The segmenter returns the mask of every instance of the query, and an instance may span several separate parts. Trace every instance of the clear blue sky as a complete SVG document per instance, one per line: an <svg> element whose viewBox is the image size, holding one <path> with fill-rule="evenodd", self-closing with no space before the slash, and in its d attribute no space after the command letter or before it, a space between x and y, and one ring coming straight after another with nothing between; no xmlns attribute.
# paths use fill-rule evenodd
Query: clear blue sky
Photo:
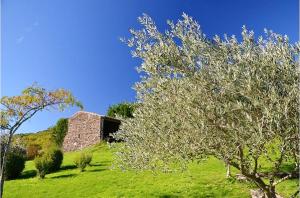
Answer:
<svg viewBox="0 0 300 198"><path fill-rule="evenodd" d="M69 89L84 105L86 110L101 114L105 114L109 105L124 101L135 101L135 93L131 87L140 78L134 68L139 65L139 61L131 58L130 49L119 41L119 37L129 36L128 30L132 27L138 28L137 17L146 12L154 19L161 30L166 29L166 19L177 20L183 12L195 18L200 24L204 33L210 37L216 34L231 34L240 35L242 25L245 25L259 34L263 33L263 28L267 28L283 34L287 34L293 43L298 40L298 10L299 6L297 0L253 0L249 1L235 0L140 0L9 0L2 0L1 14L2 52L2 60L1 87L2 95L18 95L21 90L35 82L48 89L61 88ZM78 109L72 108L64 112L41 112L23 126L18 132L32 132L45 129L54 124L58 118L71 116Z"/></svg>

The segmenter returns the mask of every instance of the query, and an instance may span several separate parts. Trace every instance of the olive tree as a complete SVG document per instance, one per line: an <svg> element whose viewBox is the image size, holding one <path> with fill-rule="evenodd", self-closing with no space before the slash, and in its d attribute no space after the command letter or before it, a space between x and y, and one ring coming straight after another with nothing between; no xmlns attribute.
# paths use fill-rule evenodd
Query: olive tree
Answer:
<svg viewBox="0 0 300 198"><path fill-rule="evenodd" d="M175 23L168 21L170 28L163 33L159 32L155 24L148 15L144 15L138 19L144 28L140 30L131 30L132 37L124 41L133 49L132 54L143 61L138 69L143 75L140 82L136 83L135 87L140 105L135 109L134 118L124 120L120 130L114 137L124 141L116 154L116 165L124 169L146 169L167 171L179 168L185 167L189 161L195 160L200 161L208 156L213 156L236 168L246 177L260 188L268 198L276 197L275 185L291 177L299 168L299 101L298 96L299 70L297 57L300 49L299 43L291 44L288 37L265 30L265 35L255 38L254 33L243 27L240 40L233 36L229 37L225 35L223 39L216 35L213 39L208 39L202 32L197 22L183 13L183 19ZM291 165L294 169L284 175L280 174L282 167L286 164Z"/></svg>
<svg viewBox="0 0 300 198"><path fill-rule="evenodd" d="M76 105L82 108L82 105L74 97L70 92L63 89L59 89L52 91L48 91L35 84L23 90L22 94L18 96L12 96L10 97L6 96L2 97L0 101L1 105L1 109L0 113L1 119L1 147L4 147L1 150L0 173L1 190L0 197L2 197L4 184L4 179L5 165L12 141L13 136L17 131L21 125L32 117L38 112L44 110L52 110L50 109L64 110L66 107Z"/></svg>

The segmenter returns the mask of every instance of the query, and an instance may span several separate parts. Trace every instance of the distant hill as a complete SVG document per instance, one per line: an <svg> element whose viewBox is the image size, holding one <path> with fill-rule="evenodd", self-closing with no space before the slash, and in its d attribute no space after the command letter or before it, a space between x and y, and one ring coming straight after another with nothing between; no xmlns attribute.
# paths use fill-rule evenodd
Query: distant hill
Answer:
<svg viewBox="0 0 300 198"><path fill-rule="evenodd" d="M48 129L34 133L30 133L16 134L14 138L14 142L18 142L19 143L25 147L27 147L30 145L40 145L42 149L46 148L52 145L53 145L53 141L51 139L51 128Z"/></svg>

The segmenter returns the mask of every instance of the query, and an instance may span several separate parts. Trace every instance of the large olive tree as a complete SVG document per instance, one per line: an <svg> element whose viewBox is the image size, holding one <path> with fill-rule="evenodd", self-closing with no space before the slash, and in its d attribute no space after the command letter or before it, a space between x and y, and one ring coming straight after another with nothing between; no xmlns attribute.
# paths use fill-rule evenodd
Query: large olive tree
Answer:
<svg viewBox="0 0 300 198"><path fill-rule="evenodd" d="M293 176L293 172L299 170L299 102L298 97L299 69L298 65L299 43L290 44L288 37L267 31L264 37L255 38L254 33L243 27L241 40L234 36L222 38L216 36L211 40L205 37L196 21L184 14L182 19L175 24L169 21L170 29L163 33L159 32L151 18L145 15L138 19L144 27L141 31L131 30L132 38L126 41L129 46L133 48L133 56L141 59L142 63L139 70L143 76L141 80L135 87L140 104L134 112L134 118L125 120L121 127L121 131L114 136L125 141L117 153L117 165L126 169L161 169L166 171L179 167L184 167L190 160L201 160L208 156L213 156L236 168L251 181L255 183L269 198L276 196L275 185ZM284 164L291 164L294 169L282 176L281 169Z"/></svg>
<svg viewBox="0 0 300 198"><path fill-rule="evenodd" d="M52 91L48 91L36 85L33 85L23 90L22 94L18 96L12 96L10 97L6 96L2 97L0 101L1 107L0 113L1 119L0 125L1 129L1 150L0 173L0 197L2 197L4 184L4 180L5 164L7 159L7 155L10 149L13 136L17 131L21 125L32 117L38 112L44 110L56 109L59 110L64 110L66 107L76 105L82 108L82 105L74 97L70 92L63 89L59 89Z"/></svg>

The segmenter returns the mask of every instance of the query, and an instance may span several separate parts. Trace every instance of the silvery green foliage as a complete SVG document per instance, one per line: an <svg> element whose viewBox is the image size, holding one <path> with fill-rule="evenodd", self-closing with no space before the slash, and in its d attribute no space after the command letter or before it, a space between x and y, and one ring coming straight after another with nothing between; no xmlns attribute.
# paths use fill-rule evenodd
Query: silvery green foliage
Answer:
<svg viewBox="0 0 300 198"><path fill-rule="evenodd" d="M246 176L251 179L261 188L271 192L276 183L275 176L285 162L294 163L297 168L299 164L299 106L298 93L299 71L297 58L300 47L299 43L290 44L288 37L265 30L265 37L254 38L254 33L243 27L241 41L234 36L222 38L215 36L211 41L201 32L200 27L191 17L183 14L183 19L175 23L169 21L169 30L164 33L159 32L154 23L149 16L145 15L139 18L140 23L145 27L141 30L131 30L132 38L125 41L133 49L132 54L142 60L142 64L138 69L142 75L141 81L137 83L135 87L140 102L134 113L134 118L124 120L119 133L114 136L124 141L117 153L116 161L118 166L125 169L159 169L167 171L176 168L180 164L183 168L189 160L199 160L211 155L216 157L237 168ZM270 181L269 187L258 175L263 165L262 160L271 164Z"/></svg>

